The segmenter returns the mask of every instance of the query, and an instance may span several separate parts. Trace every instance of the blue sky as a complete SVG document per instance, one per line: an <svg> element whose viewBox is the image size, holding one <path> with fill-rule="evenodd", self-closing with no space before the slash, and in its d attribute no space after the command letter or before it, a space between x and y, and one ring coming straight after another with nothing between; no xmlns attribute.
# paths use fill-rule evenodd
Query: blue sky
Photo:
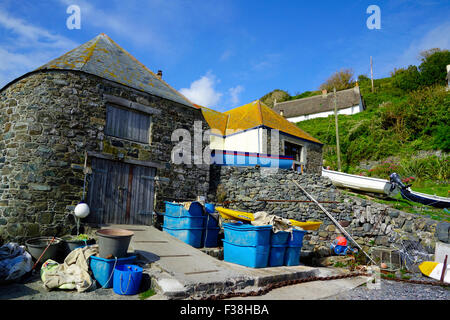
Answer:
<svg viewBox="0 0 450 320"><path fill-rule="evenodd" d="M294 94L317 89L332 73L343 68L353 68L356 77L360 74L370 75L370 56L374 56L374 78L386 77L395 68L419 64L419 51L435 47L450 49L450 1L407 1L401 0L379 1L318 1L208 0L96 1L58 0L26 1L0 0L0 87L21 75L34 69L102 33L106 33L115 41L153 71L162 70L165 81L197 103L222 111L250 102L277 88ZM81 10L81 29L69 30L65 23L70 14L66 13L68 5L78 5ZM381 29L368 30L366 22L370 15L365 11L370 5L378 5L381 11Z"/></svg>

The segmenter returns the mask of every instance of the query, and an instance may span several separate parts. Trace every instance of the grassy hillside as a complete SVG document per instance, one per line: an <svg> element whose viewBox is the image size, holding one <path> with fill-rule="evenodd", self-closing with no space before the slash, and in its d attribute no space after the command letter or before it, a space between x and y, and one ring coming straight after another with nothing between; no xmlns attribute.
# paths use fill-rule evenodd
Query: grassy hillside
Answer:
<svg viewBox="0 0 450 320"><path fill-rule="evenodd" d="M390 172L395 171L404 176L411 176L415 179L424 180L450 180L449 157L426 156L421 158L417 155L425 151L440 150L446 152L450 151L450 95L442 85L435 85L408 92L393 86L393 77L374 80L375 92L371 93L371 82L367 80L360 83L361 90L367 109L363 112L351 116L345 115L338 115L342 170L351 173L359 172L363 174L385 178ZM327 118L319 118L296 123L301 128L325 143L324 152L325 164L337 169L335 125L334 115ZM365 170L360 167L360 162L374 161L386 160L370 170Z"/></svg>

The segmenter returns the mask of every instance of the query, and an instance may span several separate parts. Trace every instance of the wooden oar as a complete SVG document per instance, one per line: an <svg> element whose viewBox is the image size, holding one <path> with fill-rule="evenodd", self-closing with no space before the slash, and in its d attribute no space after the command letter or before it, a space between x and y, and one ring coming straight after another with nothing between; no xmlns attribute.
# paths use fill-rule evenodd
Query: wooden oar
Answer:
<svg viewBox="0 0 450 320"><path fill-rule="evenodd" d="M370 259L370 261L376 265L375 261L364 251L361 247L348 233L334 218L326 209L322 206L310 195L294 180L292 180L307 196L319 206L319 207L332 221L344 235L346 235L349 239L353 241L358 248Z"/></svg>
<svg viewBox="0 0 450 320"><path fill-rule="evenodd" d="M32 271L33 271L45 253L49 247L53 242L55 240L55 236L54 235L52 239L49 243L38 259L31 270Z"/></svg>

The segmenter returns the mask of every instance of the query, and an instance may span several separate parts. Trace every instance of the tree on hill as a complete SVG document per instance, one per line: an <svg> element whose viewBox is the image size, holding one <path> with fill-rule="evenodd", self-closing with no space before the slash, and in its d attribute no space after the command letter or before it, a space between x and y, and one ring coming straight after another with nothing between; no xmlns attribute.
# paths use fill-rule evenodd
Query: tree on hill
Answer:
<svg viewBox="0 0 450 320"><path fill-rule="evenodd" d="M394 69L391 73L392 81L393 86L406 91L411 91L416 90L422 87L430 86L436 84L445 85L447 72L446 69L446 65L450 64L450 52L447 50L442 50L438 48L433 48L422 52L420 54L422 62L418 67L411 65L407 68Z"/></svg>
<svg viewBox="0 0 450 320"><path fill-rule="evenodd" d="M322 90L326 89L329 92L333 91L333 88L336 88L336 90L341 90L351 88L353 85L353 79L354 73L352 69L340 69L342 70L336 72L332 75L321 85L320 85L319 89Z"/></svg>
<svg viewBox="0 0 450 320"><path fill-rule="evenodd" d="M435 84L440 84L444 85L446 81L446 77L447 73L446 69L446 65L450 64L450 51L446 50L442 50L435 48L422 53L423 57L422 62L419 66L419 68L421 75L421 81L423 86L429 86Z"/></svg>
<svg viewBox="0 0 450 320"><path fill-rule="evenodd" d="M290 97L289 93L285 91L278 89L276 89L271 92L263 96L263 97L259 100L268 106L272 108L273 108L275 99L278 102L282 102L288 100Z"/></svg>

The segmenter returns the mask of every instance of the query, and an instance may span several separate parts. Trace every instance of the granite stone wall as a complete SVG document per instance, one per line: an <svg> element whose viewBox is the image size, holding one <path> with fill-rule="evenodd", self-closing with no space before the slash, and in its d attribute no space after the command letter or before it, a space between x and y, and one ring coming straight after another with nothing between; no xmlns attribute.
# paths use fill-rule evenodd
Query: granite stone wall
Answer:
<svg viewBox="0 0 450 320"><path fill-rule="evenodd" d="M75 71L44 71L32 73L3 89L0 94L0 241L22 241L27 238L42 235L62 235L74 226L73 217L68 214L81 199L83 187L83 167L85 151L107 155L114 158L121 154L128 160L159 163L158 176L169 180L156 182L156 209L163 210L163 200L167 198L194 199L199 195L206 195L209 184L209 165L174 165L171 161L171 151L176 142L171 142L171 133L178 128L188 129L193 137L194 121L202 121L203 130L209 129L200 111L94 76ZM105 94L118 97L160 110L160 113L152 115L151 143L145 144L107 136L104 132L106 119L106 103Z"/></svg>
<svg viewBox="0 0 450 320"><path fill-rule="evenodd" d="M434 220L400 211L378 203L345 195L333 186L329 178L313 174L301 174L291 171L282 169L273 171L262 168L249 168L225 167L213 166L210 173L211 181L208 199L212 202L224 204L227 208L250 212L265 211L282 217L300 221L317 220L324 222L317 231L310 231L305 235L303 251L311 251L323 256L330 254L329 248L331 243L337 236L341 235L339 230L327 216L314 202L269 202L256 200L294 200L311 201L291 180L296 181L328 211L336 220L348 223L346 230L366 251L375 246L398 247L402 243L409 243L419 248L426 254L434 253L436 238L436 227L439 222Z"/></svg>

